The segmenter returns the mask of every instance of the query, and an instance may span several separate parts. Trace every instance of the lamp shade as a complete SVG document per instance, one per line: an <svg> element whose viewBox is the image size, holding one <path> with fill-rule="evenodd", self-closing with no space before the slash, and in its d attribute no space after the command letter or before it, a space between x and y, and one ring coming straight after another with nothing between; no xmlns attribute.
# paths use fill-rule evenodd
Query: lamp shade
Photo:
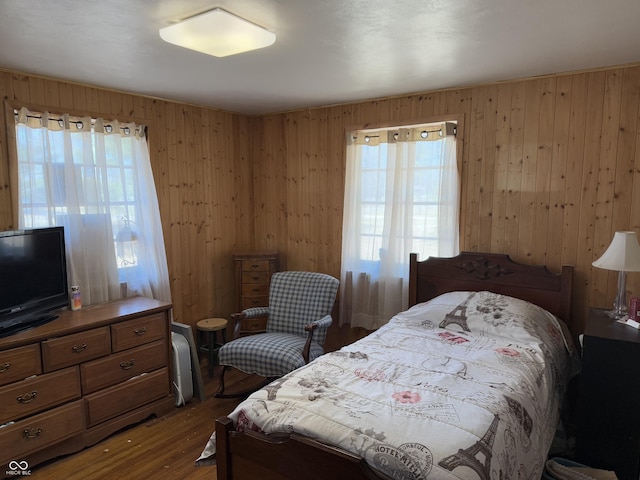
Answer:
<svg viewBox="0 0 640 480"><path fill-rule="evenodd" d="M215 8L209 11L199 14L159 30L160 37L166 42L218 57L223 57L266 47L274 43L276 35L262 27L230 13L220 8Z"/></svg>
<svg viewBox="0 0 640 480"><path fill-rule="evenodd" d="M636 233L632 231L619 231L614 234L612 242L600 258L593 262L592 265L598 268L623 272L634 271L640 271L640 246Z"/></svg>

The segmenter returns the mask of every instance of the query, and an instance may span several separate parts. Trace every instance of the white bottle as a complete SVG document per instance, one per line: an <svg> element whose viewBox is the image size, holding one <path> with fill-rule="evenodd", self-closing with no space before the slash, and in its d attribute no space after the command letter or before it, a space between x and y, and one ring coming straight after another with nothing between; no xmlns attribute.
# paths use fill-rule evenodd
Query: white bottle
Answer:
<svg viewBox="0 0 640 480"><path fill-rule="evenodd" d="M71 305L71 310L77 310L81 309L82 304L81 301L80 290L79 286L75 285L71 287L71 297L70 301Z"/></svg>

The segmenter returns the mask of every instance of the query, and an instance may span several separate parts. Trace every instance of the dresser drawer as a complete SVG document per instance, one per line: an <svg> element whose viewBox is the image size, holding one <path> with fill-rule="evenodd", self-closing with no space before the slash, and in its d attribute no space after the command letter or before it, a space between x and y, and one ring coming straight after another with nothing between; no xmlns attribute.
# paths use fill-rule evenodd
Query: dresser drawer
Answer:
<svg viewBox="0 0 640 480"><path fill-rule="evenodd" d="M240 333L257 333L266 331L267 317L257 317L253 318L245 319L241 320L241 326Z"/></svg>
<svg viewBox="0 0 640 480"><path fill-rule="evenodd" d="M166 366L167 360L167 347L164 341L161 340L82 364L80 368L83 394L91 393L103 388L111 386L138 375Z"/></svg>
<svg viewBox="0 0 640 480"><path fill-rule="evenodd" d="M251 272L270 271L270 260L266 259L247 259L241 261L241 267L243 272Z"/></svg>
<svg viewBox="0 0 640 480"><path fill-rule="evenodd" d="M255 284L247 283L242 285L242 296L255 296L266 297L268 298L270 284L266 283L261 283Z"/></svg>
<svg viewBox="0 0 640 480"><path fill-rule="evenodd" d="M14 381L24 379L32 375L36 375L42 373L41 364L40 347L38 343L0 352L0 386L5 385Z"/></svg>
<svg viewBox="0 0 640 480"><path fill-rule="evenodd" d="M246 308L261 307L268 306L268 296L243 296L241 299L241 310L248 309Z"/></svg>
<svg viewBox="0 0 640 480"><path fill-rule="evenodd" d="M0 464L5 465L12 460L20 461L29 459L24 457L32 452L52 445L82 432L85 427L84 402L80 400L54 409L7 426L0 429Z"/></svg>
<svg viewBox="0 0 640 480"><path fill-rule="evenodd" d="M109 327L103 327L61 337L47 340L42 343L43 368L46 373L69 366L74 365L106 355L110 354L110 338Z"/></svg>
<svg viewBox="0 0 640 480"><path fill-rule="evenodd" d="M169 394L168 371L166 367L153 372L133 378L123 383L97 392L84 397L86 401L88 426L92 426L150 402L163 397Z"/></svg>
<svg viewBox="0 0 640 480"><path fill-rule="evenodd" d="M270 280L270 271L257 271L253 272L242 272L242 284L254 284L259 283L268 285Z"/></svg>
<svg viewBox="0 0 640 480"><path fill-rule="evenodd" d="M29 415L80 397L80 381L78 367L71 367L66 369L29 378L0 388L0 424L19 419Z"/></svg>
<svg viewBox="0 0 640 480"><path fill-rule="evenodd" d="M115 324L111 326L112 342L112 350L114 353L158 340L165 339L167 335L166 326L166 317L164 313L159 313Z"/></svg>

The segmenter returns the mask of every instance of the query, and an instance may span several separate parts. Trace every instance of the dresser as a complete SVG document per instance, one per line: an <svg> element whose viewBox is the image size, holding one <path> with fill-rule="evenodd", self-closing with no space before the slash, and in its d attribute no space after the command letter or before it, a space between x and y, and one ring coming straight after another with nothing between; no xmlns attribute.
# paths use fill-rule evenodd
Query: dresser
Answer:
<svg viewBox="0 0 640 480"><path fill-rule="evenodd" d="M153 414L160 415L170 410L175 405L171 387L170 336L170 304L152 299L138 297L89 307L74 311L62 311L58 318L46 324L0 340L0 471L10 471L9 463L34 465L57 456L74 452L96 443L119 429L145 419Z"/></svg>
<svg viewBox="0 0 640 480"><path fill-rule="evenodd" d="M640 472L640 331L629 326L618 323L606 315L603 309L590 309L584 330L582 365L578 406L576 445L576 460L593 467L615 471L620 480L638 480Z"/></svg>
<svg viewBox="0 0 640 480"><path fill-rule="evenodd" d="M235 266L236 289L237 295L237 308L238 312L247 308L268 306L270 282L272 274L279 270L279 259L277 251L255 251L253 252L237 252L233 255ZM266 328L267 317L260 317L240 320L240 324L235 329L236 334L245 335L264 332Z"/></svg>

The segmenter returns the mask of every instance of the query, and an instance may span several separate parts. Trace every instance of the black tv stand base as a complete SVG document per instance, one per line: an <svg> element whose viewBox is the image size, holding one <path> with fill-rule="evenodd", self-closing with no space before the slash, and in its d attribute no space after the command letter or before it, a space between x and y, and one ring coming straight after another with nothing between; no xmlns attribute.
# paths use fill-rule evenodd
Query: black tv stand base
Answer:
<svg viewBox="0 0 640 480"><path fill-rule="evenodd" d="M46 314L37 316L31 319L26 323L22 323L16 324L0 330L0 338L3 338L47 323L59 317L55 314L48 313Z"/></svg>

